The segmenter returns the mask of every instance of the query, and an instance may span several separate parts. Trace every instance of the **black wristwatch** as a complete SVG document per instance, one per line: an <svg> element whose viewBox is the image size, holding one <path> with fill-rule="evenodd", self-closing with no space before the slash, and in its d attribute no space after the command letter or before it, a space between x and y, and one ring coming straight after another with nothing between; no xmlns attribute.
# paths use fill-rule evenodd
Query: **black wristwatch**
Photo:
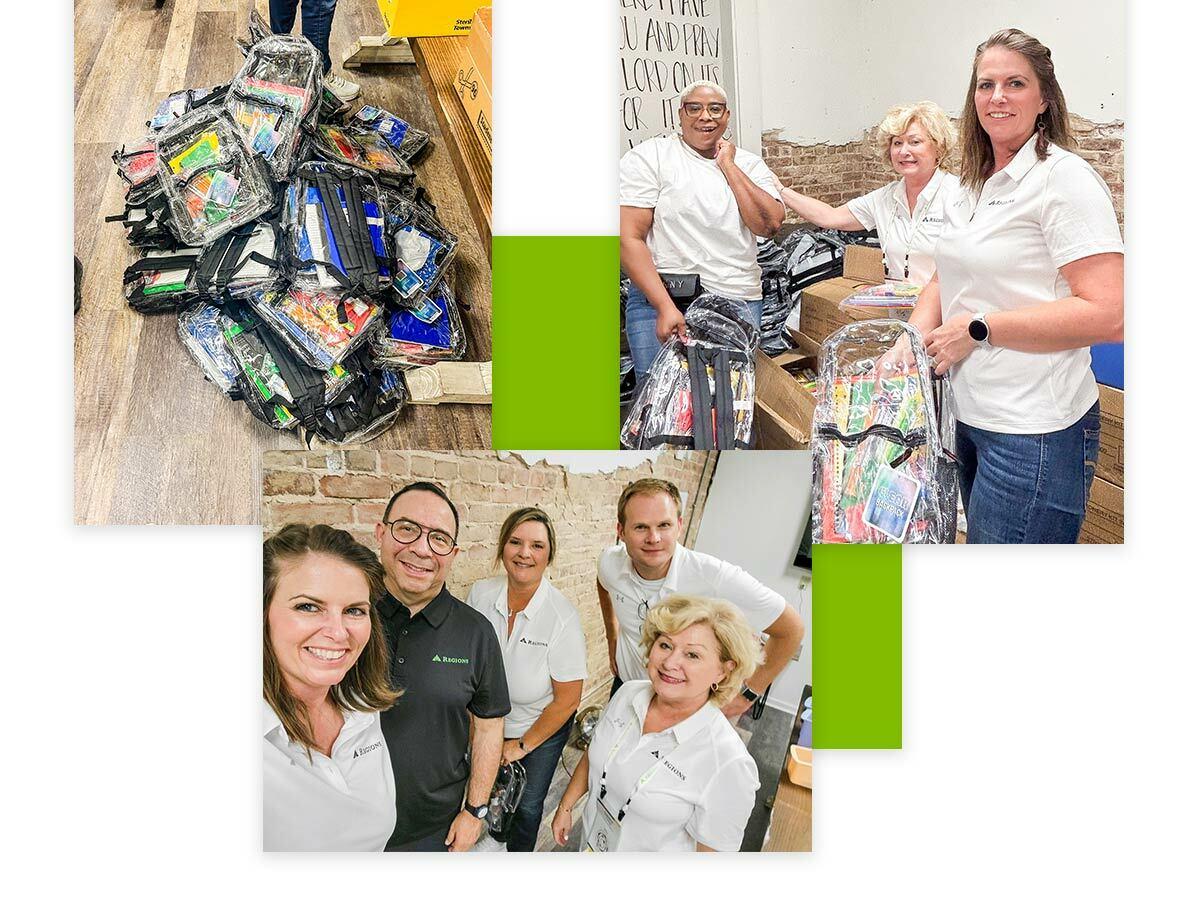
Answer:
<svg viewBox="0 0 1200 900"><path fill-rule="evenodd" d="M756 692L747 685L744 685L741 691L741 696L753 703L754 703L761 699L762 695Z"/></svg>
<svg viewBox="0 0 1200 900"><path fill-rule="evenodd" d="M488 807L486 804L481 806L473 806L468 803L464 804L464 810L474 817L481 820L486 818L488 814Z"/></svg>
<svg viewBox="0 0 1200 900"><path fill-rule="evenodd" d="M978 343L987 344L989 339L990 331L985 318L985 314L979 313L972 318L968 326L968 332L971 338Z"/></svg>

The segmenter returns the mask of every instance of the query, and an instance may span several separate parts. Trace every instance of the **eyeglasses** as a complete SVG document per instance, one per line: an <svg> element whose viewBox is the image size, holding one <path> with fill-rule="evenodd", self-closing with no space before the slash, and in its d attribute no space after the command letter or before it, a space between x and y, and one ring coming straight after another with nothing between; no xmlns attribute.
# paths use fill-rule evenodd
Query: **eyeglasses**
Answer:
<svg viewBox="0 0 1200 900"><path fill-rule="evenodd" d="M428 535L427 542L432 552L440 556L447 556L456 548L456 541L447 532L437 529L430 529L410 520L400 518L383 524L388 525L393 539L402 544L411 544L415 542L424 534Z"/></svg>
<svg viewBox="0 0 1200 900"><path fill-rule="evenodd" d="M728 106L724 103L713 103L705 104L693 102L683 103L682 108L686 115L692 118L696 118L700 116L703 110L707 110L711 118L718 119L725 115L728 111Z"/></svg>

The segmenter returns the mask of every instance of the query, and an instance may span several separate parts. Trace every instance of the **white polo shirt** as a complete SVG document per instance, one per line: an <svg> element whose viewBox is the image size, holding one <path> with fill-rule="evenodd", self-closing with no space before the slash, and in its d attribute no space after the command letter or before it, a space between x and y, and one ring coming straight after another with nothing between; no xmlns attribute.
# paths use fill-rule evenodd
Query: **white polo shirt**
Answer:
<svg viewBox="0 0 1200 900"><path fill-rule="evenodd" d="M623 541L601 553L598 563L597 580L610 596L620 628L617 643L618 674L622 681L640 680L647 676L639 643L646 612L665 598L679 594L726 600L740 608L754 632L763 632L784 612L786 601L780 594L762 584L741 568L712 556L689 549L677 543L666 577L659 582L649 582L638 576Z"/></svg>
<svg viewBox="0 0 1200 900"><path fill-rule="evenodd" d="M311 761L302 746L290 741L277 715L264 700L263 787L263 848L268 851L382 851L397 821L392 767L377 713L344 711L344 725L333 745L331 758L312 750Z"/></svg>
<svg viewBox="0 0 1200 900"><path fill-rule="evenodd" d="M467 603L486 617L495 629L501 648L512 709L505 718L504 739L519 739L533 725L553 698L552 679L561 682L584 680L587 675L586 643L579 615L573 604L544 577L526 608L516 615L511 635L507 631L507 575L502 575L476 582L468 594Z"/></svg>
<svg viewBox="0 0 1200 900"><path fill-rule="evenodd" d="M986 181L978 198L964 188L947 210L948 221L934 255L940 282L942 318L1025 308L1072 295L1070 285L1058 270L1073 261L1101 253L1123 253L1123 245L1108 187L1092 167L1079 156L1050 144L1047 159L1038 161L1032 136L1007 166ZM966 424L997 432L1023 434L1052 432L1073 425L1099 398L1091 368L1089 348L1038 353L980 345L950 371L958 419Z"/></svg>
<svg viewBox="0 0 1200 900"><path fill-rule="evenodd" d="M648 140L628 150L620 160L620 206L654 209L654 222L647 236L647 245L658 272L670 274L698 274L705 289L736 299L751 301L761 299L761 270L757 262L757 239L741 219L734 193L713 159L705 158L689 147L677 133ZM733 161L756 185L778 200L779 195L768 168L760 157L739 147Z"/></svg>
<svg viewBox="0 0 1200 900"><path fill-rule="evenodd" d="M888 266L886 276L922 286L932 279L934 271L934 249L945 223L945 209L947 202L958 198L959 178L938 168L919 194L914 210L909 211L903 178L847 202L847 207L866 230L877 228ZM904 263L908 255L908 277L904 276Z"/></svg>
<svg viewBox="0 0 1200 900"><path fill-rule="evenodd" d="M694 851L698 842L719 851L738 852L759 784L757 766L732 725L711 702L663 733L641 734L652 693L651 682L644 680L623 684L605 709L589 745L589 796L584 808L582 847L586 847L597 818L601 778L605 780L605 803L614 815L631 798L621 823L618 851ZM639 788L638 781L653 768L653 773Z"/></svg>

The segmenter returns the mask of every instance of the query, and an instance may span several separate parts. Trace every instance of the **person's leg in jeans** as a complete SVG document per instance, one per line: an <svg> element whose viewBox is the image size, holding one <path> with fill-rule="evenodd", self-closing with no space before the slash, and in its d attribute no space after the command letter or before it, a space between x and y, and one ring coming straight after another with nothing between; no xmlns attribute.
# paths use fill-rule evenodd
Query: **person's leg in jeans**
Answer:
<svg viewBox="0 0 1200 900"><path fill-rule="evenodd" d="M634 368L636 384L640 387L661 345L656 333L657 312L649 302L640 288L630 283L626 308L626 333Z"/></svg>
<svg viewBox="0 0 1200 900"><path fill-rule="evenodd" d="M275 34L289 34L294 26L298 0L269 0L269 14L271 31Z"/></svg>
<svg viewBox="0 0 1200 900"><path fill-rule="evenodd" d="M545 800L573 723L572 716L557 732L524 757L520 762L526 772L526 785L514 816L507 844L508 852L533 852L542 817Z"/></svg>
<svg viewBox="0 0 1200 900"><path fill-rule="evenodd" d="M302 16L302 34L315 46L322 56L324 74L331 70L331 60L329 54L329 37L337 0L301 0Z"/></svg>
<svg viewBox="0 0 1200 900"><path fill-rule="evenodd" d="M1084 517L1098 453L1099 414L1098 403L1073 425L1053 433L1025 435L1004 434L961 425L977 448L977 469L967 505L968 543L1076 543Z"/></svg>

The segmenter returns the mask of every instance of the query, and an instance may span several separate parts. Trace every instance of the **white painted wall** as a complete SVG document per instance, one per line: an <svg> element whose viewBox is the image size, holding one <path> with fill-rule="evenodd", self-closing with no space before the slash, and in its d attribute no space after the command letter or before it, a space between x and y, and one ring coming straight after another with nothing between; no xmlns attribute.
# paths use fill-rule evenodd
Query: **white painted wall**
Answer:
<svg viewBox="0 0 1200 900"><path fill-rule="evenodd" d="M755 40L758 58L738 74L740 93L748 94L757 78L763 130L782 129L782 139L804 144L851 142L878 123L890 105L924 99L934 100L955 117L962 110L976 45L998 29L1017 26L1050 47L1070 111L1097 123L1125 120L1125 13L1123 0L1056 0L1052 4L1030 0L992 0L984 5L938 0L898 3L891 0L757 0L755 9L735 20L735 43Z"/></svg>
<svg viewBox="0 0 1200 900"><path fill-rule="evenodd" d="M801 613L807 631L799 659L790 663L773 684L768 704L796 715L804 685L811 683L811 582L808 571L792 565L807 523L811 504L812 476L811 453L792 451L722 452L705 504L694 548L740 566L780 594Z"/></svg>

